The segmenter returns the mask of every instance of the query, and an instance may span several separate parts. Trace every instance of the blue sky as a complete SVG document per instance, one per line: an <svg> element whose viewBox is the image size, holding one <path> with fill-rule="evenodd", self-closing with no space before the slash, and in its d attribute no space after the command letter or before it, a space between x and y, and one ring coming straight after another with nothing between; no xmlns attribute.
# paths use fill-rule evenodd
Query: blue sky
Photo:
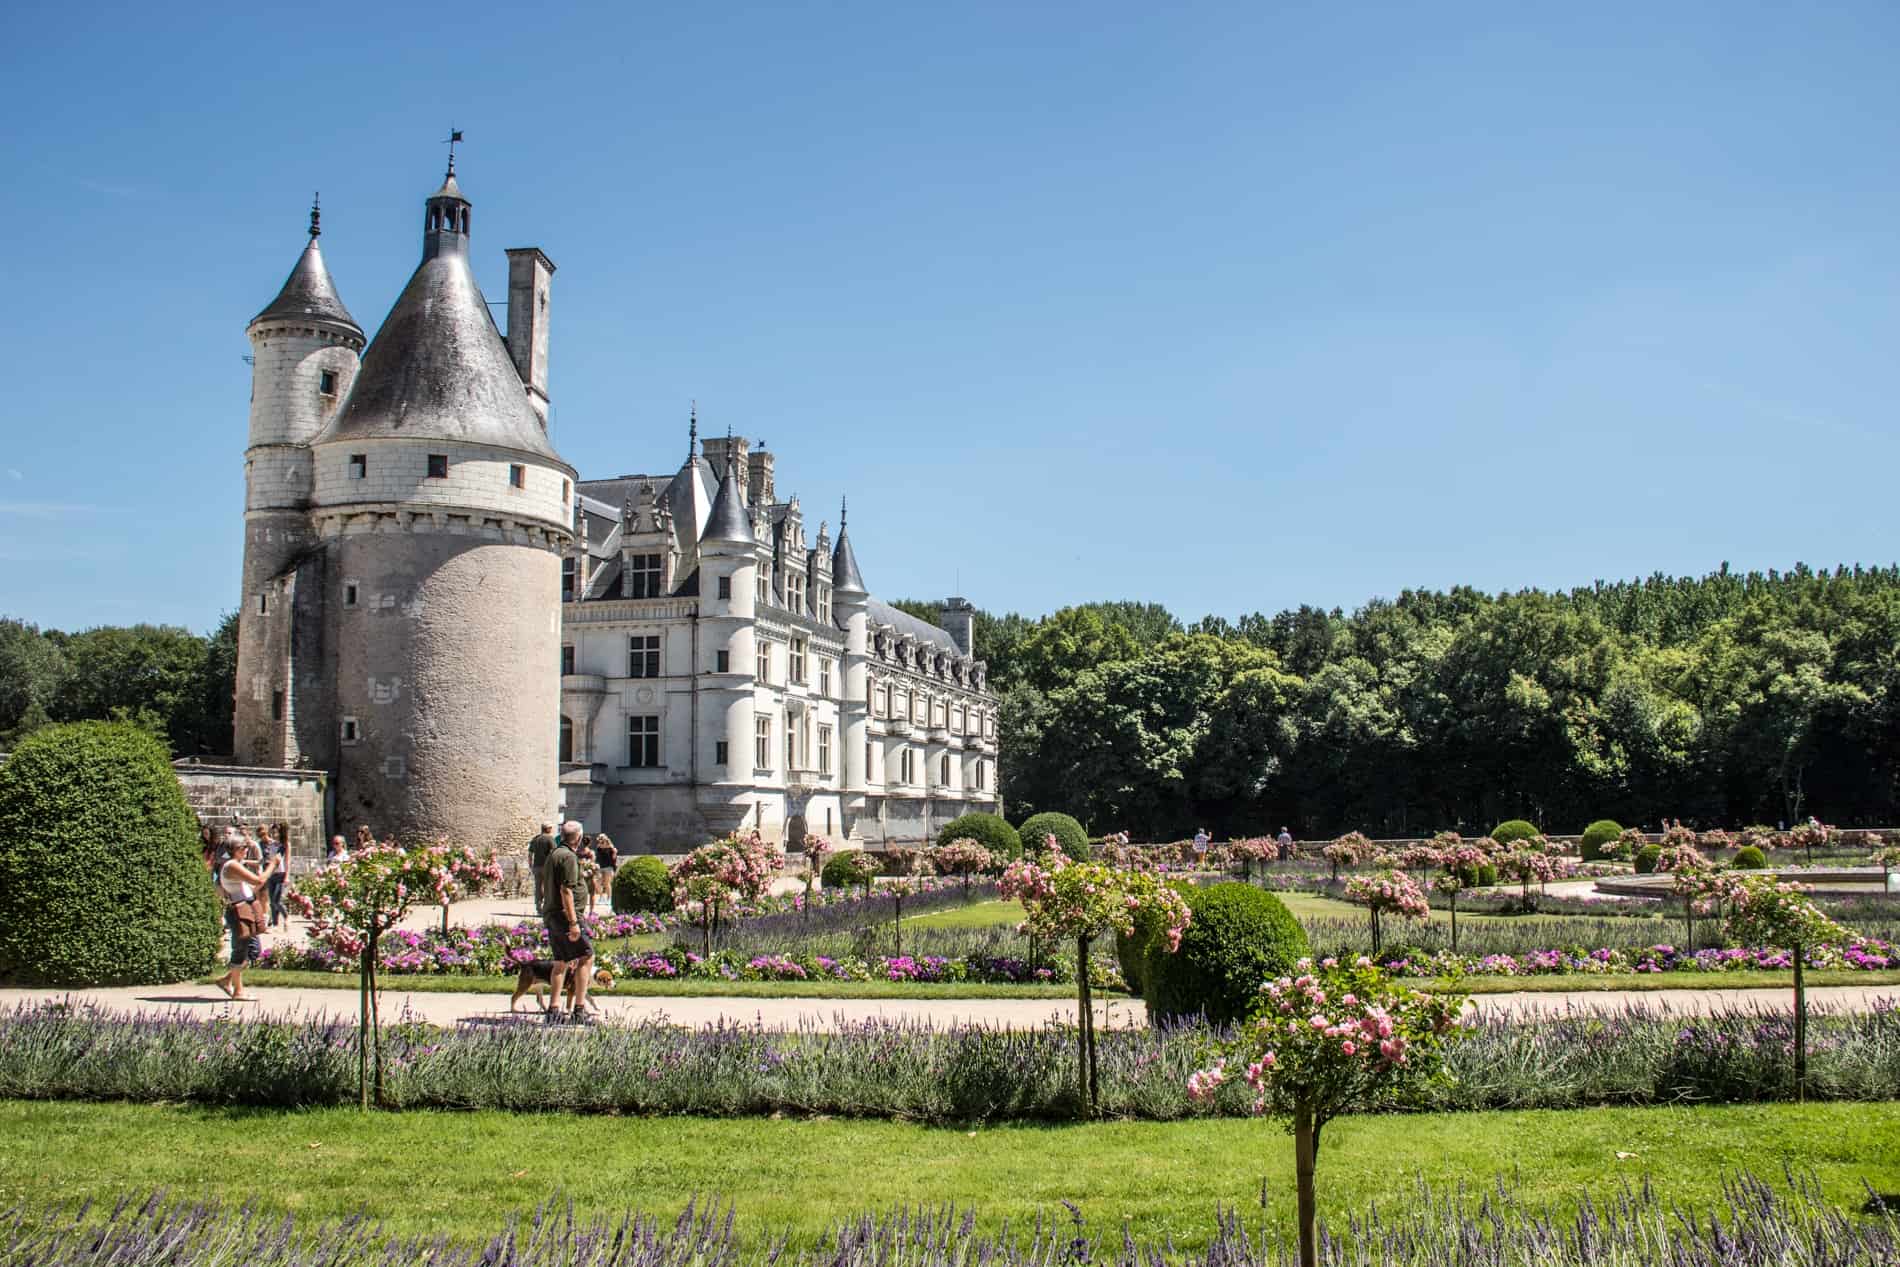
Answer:
<svg viewBox="0 0 1900 1267"><path fill-rule="evenodd" d="M982 607L1037 613L1093 597L1157 599L1188 619L1309 603L1350 607L1409 586L1562 587L1610 576L1896 559L1892 482L1900 460L1900 6L1873 4L1335 5L1196 4L407 6L79 6L15 3L0 61L4 331L11 382L0 415L0 612L63 628L151 619L208 629L237 599L248 372L244 328L296 259L312 189L323 191L325 253L346 303L373 331L418 260L421 201L439 180L448 126L467 132L458 172L475 206L474 260L490 300L505 299L504 247L539 244L556 262L551 367L555 443L586 476L675 468L693 397L705 428L766 439L814 521L849 491L859 557L872 589L891 598L962 591Z"/></svg>

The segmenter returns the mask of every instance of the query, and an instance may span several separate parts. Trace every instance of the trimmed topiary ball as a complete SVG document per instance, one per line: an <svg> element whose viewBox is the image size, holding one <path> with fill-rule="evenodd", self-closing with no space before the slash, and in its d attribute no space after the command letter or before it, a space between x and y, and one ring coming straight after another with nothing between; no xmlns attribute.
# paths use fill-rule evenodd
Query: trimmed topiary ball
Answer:
<svg viewBox="0 0 1900 1267"><path fill-rule="evenodd" d="M1089 859L1091 855L1087 834L1077 820L1066 814L1055 812L1044 812L1030 816L1018 829L1022 852L1033 854L1043 852L1045 838L1053 833L1064 855L1073 860L1080 861Z"/></svg>
<svg viewBox="0 0 1900 1267"><path fill-rule="evenodd" d="M1733 869L1748 870L1760 870L1766 868L1766 858L1762 850L1752 845L1746 846L1737 851L1732 863Z"/></svg>
<svg viewBox="0 0 1900 1267"><path fill-rule="evenodd" d="M1490 834L1491 839L1501 844L1508 845L1540 834L1538 828L1527 820L1513 819L1499 823Z"/></svg>
<svg viewBox="0 0 1900 1267"><path fill-rule="evenodd" d="M222 932L222 907L202 857L198 828L162 744L148 733L129 723L85 722L45 727L22 740L0 772L0 976L25 984L76 986L174 983L204 974L214 963Z"/></svg>
<svg viewBox="0 0 1900 1267"><path fill-rule="evenodd" d="M940 846L960 838L974 839L1000 859L1006 860L1020 857L1023 851L1023 844L1018 832L999 816L981 812L972 812L953 820L940 831L936 843Z"/></svg>
<svg viewBox="0 0 1900 1267"><path fill-rule="evenodd" d="M627 914L671 911L674 907L672 884L668 869L658 857L645 856L632 859L621 865L615 873L611 888L611 902L613 912Z"/></svg>
<svg viewBox="0 0 1900 1267"><path fill-rule="evenodd" d="M1585 829L1582 835L1580 845L1580 857L1584 862L1597 861L1603 859L1602 846L1619 838L1623 830L1619 824L1612 820L1605 819L1592 822Z"/></svg>
<svg viewBox="0 0 1900 1267"><path fill-rule="evenodd" d="M1191 911L1191 920L1178 950L1170 954L1157 934L1144 939L1141 984L1152 1022L1182 1020L1202 1013L1216 1025L1239 1021L1251 1011L1262 983L1291 972L1296 961L1311 954L1305 930L1276 896L1242 882L1182 889Z"/></svg>
<svg viewBox="0 0 1900 1267"><path fill-rule="evenodd" d="M823 888L840 890L869 885L871 879L880 873L881 867L878 859L867 851L855 849L840 851L827 860L820 873Z"/></svg>
<svg viewBox="0 0 1900 1267"><path fill-rule="evenodd" d="M1640 874L1655 873L1663 848L1658 844L1652 843L1645 845L1635 853L1633 860L1634 870Z"/></svg>

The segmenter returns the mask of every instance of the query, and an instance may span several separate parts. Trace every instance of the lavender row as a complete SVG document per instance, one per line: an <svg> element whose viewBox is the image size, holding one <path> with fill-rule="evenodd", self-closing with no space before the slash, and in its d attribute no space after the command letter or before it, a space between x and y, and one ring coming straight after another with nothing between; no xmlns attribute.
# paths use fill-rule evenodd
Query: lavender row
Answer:
<svg viewBox="0 0 1900 1267"><path fill-rule="evenodd" d="M169 1202L155 1196L143 1203L122 1202L111 1210L48 1211L22 1205L0 1214L0 1241L22 1267L218 1267L237 1260L256 1267L487 1267L950 1267L1157 1267L1290 1267L1298 1258L1286 1227L1230 1211L1214 1211L1203 1250L1138 1240L1116 1227L1114 1210L1094 1211L1094 1225L1074 1203L1020 1230L980 1231L974 1212L948 1206L866 1213L842 1221L811 1245L768 1234L750 1239L734 1212L717 1204L691 1205L672 1219L637 1213L589 1217L557 1201L501 1222L487 1244L462 1246L431 1238L388 1238L369 1216L311 1221L211 1203ZM1745 1173L1727 1177L1717 1210L1691 1216L1644 1185L1626 1184L1608 1201L1538 1190L1501 1178L1478 1198L1421 1184L1399 1189L1360 1214L1320 1226L1319 1261L1327 1267L1461 1267L1465 1264L1536 1263L1546 1267L1735 1267L1739 1264L1825 1264L1829 1267L1872 1267L1900 1262L1900 1218L1881 1211L1858 1217L1832 1205L1809 1176L1794 1176L1778 1185Z"/></svg>
<svg viewBox="0 0 1900 1267"><path fill-rule="evenodd" d="M778 1113L881 1117L933 1122L1073 1118L1076 1050L1072 1027L1019 1031L882 1022L846 1024L830 1031L722 1024L691 1031L660 1023L549 1031L536 1023L447 1031L404 1020L388 1032L388 1098L391 1106L739 1116ZM19 1098L165 1100L280 1106L350 1104L356 1095L355 1030L343 1023L221 1020L182 1014L123 1016L90 1006L44 1005L0 1014L0 1096ZM1793 1098L1791 1016L1752 1009L1692 1020L1633 1008L1617 1015L1482 1023L1450 1056L1452 1079L1424 1106L1436 1110L1775 1101ZM1248 1113L1248 1093L1237 1081L1205 1104L1187 1099L1186 1078L1207 1063L1217 1035L1203 1028L1105 1030L1097 1037L1103 1111L1114 1117L1155 1120ZM1809 1098L1864 1101L1900 1099L1900 1013L1882 1006L1866 1013L1816 1012L1810 1031Z"/></svg>

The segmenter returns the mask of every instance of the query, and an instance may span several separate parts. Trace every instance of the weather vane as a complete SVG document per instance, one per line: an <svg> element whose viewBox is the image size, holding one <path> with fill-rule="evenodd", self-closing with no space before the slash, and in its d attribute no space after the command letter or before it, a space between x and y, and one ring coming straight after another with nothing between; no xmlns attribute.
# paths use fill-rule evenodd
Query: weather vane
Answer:
<svg viewBox="0 0 1900 1267"><path fill-rule="evenodd" d="M463 141L463 132L452 127L450 136L444 143L449 146L448 171L451 176L454 170L455 153L454 148L456 144Z"/></svg>

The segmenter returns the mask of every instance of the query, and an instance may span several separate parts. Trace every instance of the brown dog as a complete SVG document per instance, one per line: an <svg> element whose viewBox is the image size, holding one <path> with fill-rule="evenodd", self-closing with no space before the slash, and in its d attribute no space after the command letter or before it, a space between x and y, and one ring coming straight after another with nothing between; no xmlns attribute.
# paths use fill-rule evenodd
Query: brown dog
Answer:
<svg viewBox="0 0 1900 1267"><path fill-rule="evenodd" d="M553 960L539 959L521 964L510 1004L510 1012L516 1011L521 998L532 993L545 1011L553 1005L553 1000L543 998L551 983ZM595 969L592 980L592 989L601 990L611 989L613 982L612 974L604 969ZM573 1008L578 985L578 973L569 973L565 982L569 1008ZM598 1004L591 996L587 1000L590 1011L600 1012Z"/></svg>

